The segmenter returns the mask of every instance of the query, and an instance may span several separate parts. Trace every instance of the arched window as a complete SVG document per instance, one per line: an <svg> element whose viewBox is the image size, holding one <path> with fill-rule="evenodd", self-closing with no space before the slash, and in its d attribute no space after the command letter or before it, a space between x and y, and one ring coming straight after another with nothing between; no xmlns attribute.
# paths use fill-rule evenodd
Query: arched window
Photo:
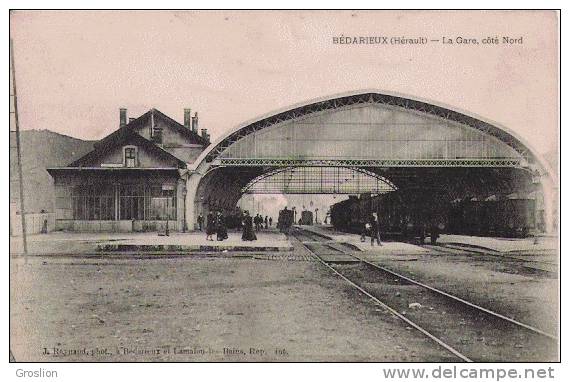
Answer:
<svg viewBox="0 0 570 382"><path fill-rule="evenodd" d="M136 146L125 146L123 149L123 163L125 167L137 167L138 165L138 150Z"/></svg>

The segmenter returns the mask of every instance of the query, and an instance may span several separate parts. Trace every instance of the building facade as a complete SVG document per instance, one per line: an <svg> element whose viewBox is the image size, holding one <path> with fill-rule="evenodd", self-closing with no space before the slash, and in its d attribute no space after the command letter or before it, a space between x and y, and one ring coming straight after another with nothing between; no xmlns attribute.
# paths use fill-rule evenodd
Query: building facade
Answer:
<svg viewBox="0 0 570 382"><path fill-rule="evenodd" d="M184 126L154 108L137 118L127 119L127 109L121 109L119 129L96 143L93 151L67 166L47 169L54 181L55 193L55 215L56 229L76 231L130 232L135 231L158 231L168 229L176 231L184 231L188 229L186 215L186 185L188 178L187 163L192 163L209 144L209 137L205 128L198 135L198 115L192 116L189 108L184 110Z"/></svg>

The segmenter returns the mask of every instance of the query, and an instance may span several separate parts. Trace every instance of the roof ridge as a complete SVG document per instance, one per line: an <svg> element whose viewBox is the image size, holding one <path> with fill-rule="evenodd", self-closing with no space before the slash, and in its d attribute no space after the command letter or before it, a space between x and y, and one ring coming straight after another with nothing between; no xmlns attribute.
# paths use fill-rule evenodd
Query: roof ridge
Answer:
<svg viewBox="0 0 570 382"><path fill-rule="evenodd" d="M171 117L170 117L161 111L155 108L152 108L148 111L156 111L159 115L163 117L169 121L174 123L181 131L185 131L186 134L189 133L196 137L199 141L207 146L209 143L206 139L201 136L196 132L193 131Z"/></svg>

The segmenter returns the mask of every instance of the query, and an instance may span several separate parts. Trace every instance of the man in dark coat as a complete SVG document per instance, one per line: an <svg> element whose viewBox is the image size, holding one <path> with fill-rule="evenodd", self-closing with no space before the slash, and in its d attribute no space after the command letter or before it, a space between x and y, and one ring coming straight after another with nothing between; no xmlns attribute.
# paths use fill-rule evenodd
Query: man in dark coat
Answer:
<svg viewBox="0 0 570 382"><path fill-rule="evenodd" d="M199 230L202 231L203 227L204 219L203 215L200 213L197 219L198 227L199 225Z"/></svg>
<svg viewBox="0 0 570 382"><path fill-rule="evenodd" d="M435 221L434 220L431 224L430 231L430 243L431 245L435 245L440 235L440 229L439 224Z"/></svg>
<svg viewBox="0 0 570 382"><path fill-rule="evenodd" d="M253 227L253 221L251 216L250 216L248 211L244 211L244 218L242 224L243 228L242 235L242 240L245 241L252 241L257 240Z"/></svg>
<svg viewBox="0 0 570 382"><path fill-rule="evenodd" d="M212 235L216 232L216 220L212 212L210 211L207 216L206 227L206 240L213 241Z"/></svg>
<svg viewBox="0 0 570 382"><path fill-rule="evenodd" d="M369 231L370 227L370 223L369 222L367 223L362 223L361 226L361 230L360 228L361 233L360 240L361 242L365 242L366 240L366 236Z"/></svg>
<svg viewBox="0 0 570 382"><path fill-rule="evenodd" d="M426 225L424 221L425 220L421 220L418 227L419 231L419 239L420 245L421 245L425 244L426 232Z"/></svg>
<svg viewBox="0 0 570 382"><path fill-rule="evenodd" d="M370 222L370 228L371 242L371 246L374 246L374 240L376 240L379 246L382 246L379 229L380 229L380 226L379 219L376 212L375 212L371 215Z"/></svg>

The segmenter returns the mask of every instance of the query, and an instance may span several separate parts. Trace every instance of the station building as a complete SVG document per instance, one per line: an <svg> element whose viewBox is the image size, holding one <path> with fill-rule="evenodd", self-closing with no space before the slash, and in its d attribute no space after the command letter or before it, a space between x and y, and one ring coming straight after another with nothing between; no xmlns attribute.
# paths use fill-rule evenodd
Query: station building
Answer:
<svg viewBox="0 0 570 382"><path fill-rule="evenodd" d="M156 109L152 109L137 118L127 119L127 109L121 109L119 129L94 144L94 150L65 167L46 169L54 179L55 196L56 229L78 231L104 231L115 232L164 230L167 224L171 230L182 231L187 228L185 215L186 185L188 174L187 163L192 163L209 144L209 136L205 128L198 134L198 116L196 112L192 117L190 109L184 109L184 126Z"/></svg>
<svg viewBox="0 0 570 382"><path fill-rule="evenodd" d="M466 201L505 201L514 198L527 200L525 209L517 210L508 216L508 222L527 221L529 230L553 231L558 187L555 173L541 156L526 142L509 129L494 122L426 100L371 90L366 90L327 97L291 106L245 122L228 131L211 144L206 130L198 128L198 117L185 108L183 125L154 109L137 118L127 121L126 110L121 109L119 129L97 143L93 151L65 167L47 169L53 178L56 192L56 229L83 231L149 231L164 230L167 223L171 230L182 231L196 229L196 218L211 211L222 211L228 216L235 212L239 199L246 193L321 194L344 194L353 195L393 193L399 204L415 211L433 205L431 214L441 214L452 205Z"/></svg>

